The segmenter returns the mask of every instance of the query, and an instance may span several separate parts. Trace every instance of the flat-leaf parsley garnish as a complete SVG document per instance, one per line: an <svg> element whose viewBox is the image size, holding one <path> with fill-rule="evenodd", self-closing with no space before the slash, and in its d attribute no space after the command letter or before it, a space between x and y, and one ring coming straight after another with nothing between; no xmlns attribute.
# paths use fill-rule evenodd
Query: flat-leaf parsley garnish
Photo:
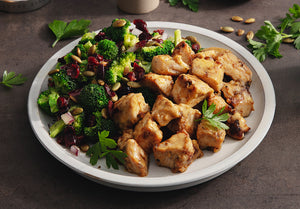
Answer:
<svg viewBox="0 0 300 209"><path fill-rule="evenodd" d="M204 100L202 107L202 117L198 120L205 120L209 122L211 126L212 126L218 129L224 129L226 130L230 128L225 124L222 122L226 122L229 118L229 114L228 113L220 114L224 111L225 107L222 108L218 113L214 114L213 112L215 111L217 105L213 104L208 107L207 106L207 100Z"/></svg>
<svg viewBox="0 0 300 209"><path fill-rule="evenodd" d="M1 84L11 88L15 85L20 85L24 83L27 79L28 78L23 77L22 74L18 74L18 75L14 72L10 72L4 71L3 73L3 77L1 82L0 83Z"/></svg>
<svg viewBox="0 0 300 209"><path fill-rule="evenodd" d="M117 150L116 151L117 144L114 139L107 138L109 135L109 131L103 130L105 131L99 132L98 133L99 141L92 146L90 148L87 152L86 154L91 157L90 158L90 162L93 166L97 163L99 158L105 157L106 159L106 164L108 168L113 167L114 169L118 169L118 161L122 164L124 164L124 160L127 155L123 151Z"/></svg>

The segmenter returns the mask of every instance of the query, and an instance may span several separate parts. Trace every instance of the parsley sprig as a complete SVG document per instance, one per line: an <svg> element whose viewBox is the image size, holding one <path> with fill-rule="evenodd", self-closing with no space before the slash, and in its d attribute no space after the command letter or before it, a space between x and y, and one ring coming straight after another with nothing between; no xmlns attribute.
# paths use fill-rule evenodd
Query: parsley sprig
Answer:
<svg viewBox="0 0 300 209"><path fill-rule="evenodd" d="M300 5L294 4L292 8L288 9L291 14L287 13L285 18L281 19L281 24L277 27L281 29L279 32L269 20L263 21L265 25L261 26L260 30L258 30L255 34L256 37L262 41L257 41L249 39L249 43L248 47L253 50L252 51L255 57L261 62L262 62L266 59L268 55L270 55L276 58L281 58L282 56L279 51L279 48L283 40L287 38L291 38L295 39L294 41L294 45L296 49L300 49L300 22L295 21L300 17Z"/></svg>
<svg viewBox="0 0 300 209"><path fill-rule="evenodd" d="M127 155L123 152L119 150L116 150L117 144L114 139L107 138L109 135L109 131L103 131L98 133L99 141L95 144L89 148L89 149L86 153L90 158L90 162L93 166L97 163L99 158L105 157L106 159L106 164L108 168L113 167L114 169L118 169L118 161L123 164L124 164L124 160Z"/></svg>
<svg viewBox="0 0 300 209"><path fill-rule="evenodd" d="M10 72L4 71L3 73L3 77L1 82L0 83L1 84L6 86L10 88L11 88L15 85L20 85L24 83L27 79L28 78L23 77L22 74L18 74L18 75L14 72Z"/></svg>
<svg viewBox="0 0 300 209"><path fill-rule="evenodd" d="M224 111L225 107L222 108L218 113L214 114L213 112L215 111L217 105L213 104L208 107L207 102L207 100L204 100L202 107L202 117L198 120L205 120L209 122L211 126L212 126L218 129L224 129L226 130L230 128L224 123L222 122L226 122L229 118L229 114L228 113L220 114Z"/></svg>
<svg viewBox="0 0 300 209"><path fill-rule="evenodd" d="M199 8L199 0L169 0L169 2L171 6L175 6L181 1L184 6L188 6L188 8L194 12L197 12Z"/></svg>
<svg viewBox="0 0 300 209"><path fill-rule="evenodd" d="M68 23L60 20L55 20L51 23L48 24L48 26L52 31L56 37L56 39L52 45L53 48L59 40L73 37L82 35L87 32L88 32L88 27L92 21L83 19L78 21L76 20L72 20L72 21Z"/></svg>

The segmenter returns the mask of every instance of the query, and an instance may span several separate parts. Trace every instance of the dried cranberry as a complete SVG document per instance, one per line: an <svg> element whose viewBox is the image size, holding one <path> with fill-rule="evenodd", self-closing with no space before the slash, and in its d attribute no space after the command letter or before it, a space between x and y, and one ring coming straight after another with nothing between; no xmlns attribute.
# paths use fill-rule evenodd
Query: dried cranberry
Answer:
<svg viewBox="0 0 300 209"><path fill-rule="evenodd" d="M95 41L99 42L100 41L106 38L106 36L104 32L100 31L95 37Z"/></svg>
<svg viewBox="0 0 300 209"><path fill-rule="evenodd" d="M193 45L192 43L192 49L196 54L200 49L200 45L198 43L194 43Z"/></svg>
<svg viewBox="0 0 300 209"><path fill-rule="evenodd" d="M64 97L60 96L57 100L57 105L60 111L61 112L65 112L67 110L68 106L68 100Z"/></svg>
<svg viewBox="0 0 300 209"><path fill-rule="evenodd" d="M163 43L163 39L153 39L153 41L157 41L155 42L162 44Z"/></svg>
<svg viewBox="0 0 300 209"><path fill-rule="evenodd" d="M89 56L88 59L88 64L91 65L98 65L101 63L93 56Z"/></svg>
<svg viewBox="0 0 300 209"><path fill-rule="evenodd" d="M152 37L152 35L150 33L144 32L140 34L139 37L140 42L141 41L146 40L147 41L151 39Z"/></svg>
<svg viewBox="0 0 300 209"><path fill-rule="evenodd" d="M72 64L68 67L67 68L67 75L71 77L73 79L77 79L79 76L80 72L80 68L78 64Z"/></svg>
<svg viewBox="0 0 300 209"><path fill-rule="evenodd" d="M158 34L163 35L164 31L163 29L159 29L152 31L155 33L160 33Z"/></svg>
<svg viewBox="0 0 300 209"><path fill-rule="evenodd" d="M101 65L97 66L97 76L99 79L104 80L105 78L105 66L103 64L99 64Z"/></svg>
<svg viewBox="0 0 300 209"><path fill-rule="evenodd" d="M114 105L112 101L110 100L109 99L108 106L108 111L110 118L112 116L113 112L113 107Z"/></svg>
<svg viewBox="0 0 300 209"><path fill-rule="evenodd" d="M135 75L136 80L139 81L143 79L145 74L145 70L135 62L134 61L133 67L133 71Z"/></svg>
<svg viewBox="0 0 300 209"><path fill-rule="evenodd" d="M149 33L148 31L146 22L141 19L137 19L133 20L133 24L137 27L136 28L144 32Z"/></svg>
<svg viewBox="0 0 300 209"><path fill-rule="evenodd" d="M74 128L71 126L67 126L64 130L63 135L64 139L64 143L66 147L69 147L73 145L76 145L77 141L77 137L76 137Z"/></svg>
<svg viewBox="0 0 300 209"><path fill-rule="evenodd" d="M104 84L104 87L106 92L109 97L112 97L116 95L116 93L110 89L110 87L106 84Z"/></svg>
<svg viewBox="0 0 300 209"><path fill-rule="evenodd" d="M66 64L66 62L64 58L65 57L61 57L60 59L59 57L57 61L62 64Z"/></svg>
<svg viewBox="0 0 300 209"><path fill-rule="evenodd" d="M96 57L96 59L100 62L104 60L103 56L99 54L97 54Z"/></svg>

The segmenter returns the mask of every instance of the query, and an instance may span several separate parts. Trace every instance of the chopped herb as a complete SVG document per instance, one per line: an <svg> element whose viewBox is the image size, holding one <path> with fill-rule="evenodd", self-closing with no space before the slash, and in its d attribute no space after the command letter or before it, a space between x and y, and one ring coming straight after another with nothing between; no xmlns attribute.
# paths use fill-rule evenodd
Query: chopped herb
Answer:
<svg viewBox="0 0 300 209"><path fill-rule="evenodd" d="M300 18L300 5L294 4L292 8L288 9L291 14L287 13L285 18L281 19L281 24L277 27L281 30L279 32L270 21L264 21L265 26L261 26L261 29L256 32L254 36L263 41L256 41L249 39L249 43L248 47L253 50L252 51L255 57L261 62L266 59L268 55L270 55L276 58L281 58L282 56L279 51L279 48L283 40L287 38L291 38L294 39L294 44L296 49L300 49L300 22L296 22L297 19Z"/></svg>
<svg viewBox="0 0 300 209"><path fill-rule="evenodd" d="M205 120L209 122L211 126L212 126L218 129L224 129L226 130L230 128L225 124L222 122L226 122L228 120L229 116L229 114L228 113L220 114L224 111L225 107L222 108L218 113L214 114L213 112L215 111L216 107L216 105L214 104L210 105L207 109L207 101L206 99L203 103L202 108L202 118L198 119L201 120Z"/></svg>
<svg viewBox="0 0 300 209"><path fill-rule="evenodd" d="M113 139L107 138L109 135L109 131L101 131L103 132L98 132L99 141L96 143L91 147L89 149L86 154L91 157L90 158L90 162L93 166L97 163L99 158L105 157L106 159L106 164L108 168L113 167L114 169L118 169L118 161L123 164L124 164L124 160L127 155L123 152L119 150L116 150L117 144Z"/></svg>
<svg viewBox="0 0 300 209"><path fill-rule="evenodd" d="M4 71L3 73L3 77L1 82L0 83L1 84L5 85L6 86L11 88L15 85L20 85L24 83L27 79L28 78L23 77L22 74L15 75L17 74L15 72L11 72L7 73L7 71Z"/></svg>
<svg viewBox="0 0 300 209"><path fill-rule="evenodd" d="M88 32L88 27L92 21L83 19L78 21L77 20L73 20L69 23L59 20L55 20L51 23L48 24L48 26L52 31L56 37L56 39L52 45L53 48L59 40L73 37L82 35L87 32Z"/></svg>

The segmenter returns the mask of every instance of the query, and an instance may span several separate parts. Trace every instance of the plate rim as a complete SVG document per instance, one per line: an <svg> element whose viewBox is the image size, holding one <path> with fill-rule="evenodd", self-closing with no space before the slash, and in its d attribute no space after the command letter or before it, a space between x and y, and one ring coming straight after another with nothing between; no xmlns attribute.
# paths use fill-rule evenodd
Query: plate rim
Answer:
<svg viewBox="0 0 300 209"><path fill-rule="evenodd" d="M147 177L127 176L116 174L101 170L86 164L69 156L63 151L55 149L52 142L42 140L46 133L36 129L44 126L39 118L39 113L36 102L32 100L39 89L34 88L40 81L44 79L43 75L49 64L57 60L58 54L77 43L81 38L77 39L64 46L51 56L37 73L33 81L29 92L27 108L30 123L35 135L40 142L49 153L65 165L83 176L102 184L116 188L137 191L166 191L183 188L202 183L218 176L230 169L240 162L253 152L265 137L271 126L275 113L276 102L275 95L275 91L271 80L266 70L263 66L251 53L238 43L219 33L197 26L183 23L163 21L146 21L148 28L156 28L179 29L196 33L203 36L207 36L222 43L233 49L249 63L256 72L261 82L264 92L264 111L260 122L257 128L249 140L237 151L219 162L201 170L202 174L198 175L200 171L196 171L191 173L183 173L174 176L154 177ZM255 137L255 140L251 139Z"/></svg>

